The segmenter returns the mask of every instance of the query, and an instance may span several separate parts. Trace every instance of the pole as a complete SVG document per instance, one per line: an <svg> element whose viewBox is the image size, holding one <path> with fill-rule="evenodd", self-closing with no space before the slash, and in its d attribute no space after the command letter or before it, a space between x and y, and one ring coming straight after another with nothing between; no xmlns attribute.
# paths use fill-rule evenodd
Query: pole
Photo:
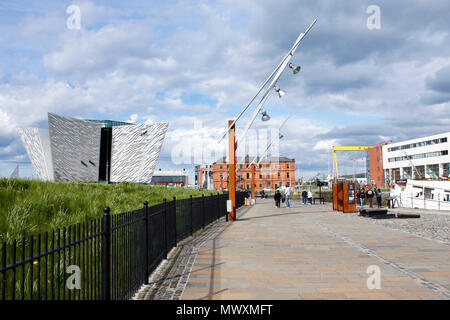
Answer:
<svg viewBox="0 0 450 320"><path fill-rule="evenodd" d="M111 230L111 222L110 209L107 205L104 209L104 214L102 220L101 254L102 263L101 270L102 296L102 300L110 300L111 288L111 266L110 262L111 252L110 244Z"/></svg>
<svg viewBox="0 0 450 320"><path fill-rule="evenodd" d="M149 282L149 275L150 277L149 268L149 251L148 247L149 241L149 222L148 205L148 201L144 201L145 219L145 247L144 245L145 251L145 280L144 284L148 284Z"/></svg>
<svg viewBox="0 0 450 320"><path fill-rule="evenodd" d="M232 125L234 120L229 120L227 125L231 126L231 130L229 132L229 193L229 200L231 200L232 206L232 210L230 213L230 217L231 221L236 220L236 170L235 166L236 162L236 157L235 152L236 154L235 131L235 125Z"/></svg>
<svg viewBox="0 0 450 320"><path fill-rule="evenodd" d="M251 167L251 175L252 191L251 197L252 201L252 205L255 201L255 187L256 189L255 180L255 164L252 164Z"/></svg>

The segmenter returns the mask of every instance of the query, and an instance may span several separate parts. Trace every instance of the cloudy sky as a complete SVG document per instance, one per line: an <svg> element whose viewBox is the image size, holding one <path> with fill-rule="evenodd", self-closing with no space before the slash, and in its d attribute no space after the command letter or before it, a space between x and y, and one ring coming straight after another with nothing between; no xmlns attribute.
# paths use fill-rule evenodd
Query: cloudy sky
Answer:
<svg viewBox="0 0 450 320"><path fill-rule="evenodd" d="M331 166L331 145L369 145L388 140L397 141L450 131L450 3L446 0L394 1L390 0L300 1L244 1L240 0L208 1L34 1L0 0L0 176L9 176L16 165L20 164L21 176L32 176L33 170L17 132L17 127L47 127L47 112L85 119L110 119L138 123L169 122L169 128L157 168L168 169L185 168L192 171L194 162L207 162L223 153L227 146L225 141L218 146L217 142L229 119L236 117L302 32L317 18L317 23L303 40L291 61L302 66L301 72L295 76L287 68L277 84L288 93L280 100L273 91L264 107L272 119L267 122L256 121L246 143L239 147L241 154L264 148L273 131L290 115L282 131L285 137L279 143L279 154L296 159L296 177L311 177L319 173L326 175ZM353 173L352 154L340 154L340 173ZM67 10L72 4L80 9L80 28L75 28L73 12ZM251 114L254 105L237 124L238 136ZM358 171L364 171L364 153L358 153ZM374 5L379 9L379 21L369 7Z"/></svg>

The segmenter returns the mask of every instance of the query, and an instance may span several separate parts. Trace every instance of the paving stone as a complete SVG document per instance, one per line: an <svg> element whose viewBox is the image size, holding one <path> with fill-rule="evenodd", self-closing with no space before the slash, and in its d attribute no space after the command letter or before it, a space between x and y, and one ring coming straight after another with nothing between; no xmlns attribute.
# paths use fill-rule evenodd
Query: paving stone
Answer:
<svg viewBox="0 0 450 320"><path fill-rule="evenodd" d="M163 265L152 286L140 289L145 293L136 297L147 299L366 299L450 299L450 290L448 280L450 276L450 251L444 237L438 238L418 232L404 232L390 221L374 220L360 217L356 214L336 214L328 204L319 206L303 206L293 201L292 208L274 208L271 201L258 201L256 205L237 215L239 220L232 222L219 221L177 248L178 254L171 252L167 263ZM381 278L381 289L368 290L366 280L372 275L366 272L370 266L379 266Z"/></svg>

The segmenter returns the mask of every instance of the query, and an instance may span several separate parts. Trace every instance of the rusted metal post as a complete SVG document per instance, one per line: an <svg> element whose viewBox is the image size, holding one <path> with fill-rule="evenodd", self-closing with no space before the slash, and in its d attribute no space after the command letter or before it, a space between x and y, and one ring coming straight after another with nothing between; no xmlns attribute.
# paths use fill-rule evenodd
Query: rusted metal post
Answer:
<svg viewBox="0 0 450 320"><path fill-rule="evenodd" d="M252 201L252 205L254 203L255 199L255 191L256 187L255 180L255 164L252 164L251 167L251 175L252 191L251 197Z"/></svg>
<svg viewBox="0 0 450 320"><path fill-rule="evenodd" d="M232 203L232 210L230 213L230 218L233 222L236 218L236 166L235 168L236 162L236 157L235 152L236 154L235 131L235 125L233 125L229 132L229 188L228 192L229 194L229 199ZM228 126L232 126L233 120L228 120Z"/></svg>

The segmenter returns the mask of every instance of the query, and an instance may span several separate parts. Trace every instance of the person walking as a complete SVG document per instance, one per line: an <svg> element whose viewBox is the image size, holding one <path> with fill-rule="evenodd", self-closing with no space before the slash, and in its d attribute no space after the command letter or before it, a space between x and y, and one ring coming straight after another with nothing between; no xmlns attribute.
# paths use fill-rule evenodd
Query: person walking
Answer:
<svg viewBox="0 0 450 320"><path fill-rule="evenodd" d="M363 188L362 187L359 191L358 198L359 196L360 206L362 207L364 206L365 198L365 193Z"/></svg>
<svg viewBox="0 0 450 320"><path fill-rule="evenodd" d="M370 208L373 208L373 203L374 191L371 189L370 188L367 192L367 200L368 198Z"/></svg>
<svg viewBox="0 0 450 320"><path fill-rule="evenodd" d="M290 208L290 204L289 200L290 196L290 190L289 186L286 186L287 188L285 192L286 204L286 208Z"/></svg>
<svg viewBox="0 0 450 320"><path fill-rule="evenodd" d="M280 208L280 206L281 194L279 190L276 190L275 195L274 193L274 198L276 206L276 207Z"/></svg>
<svg viewBox="0 0 450 320"><path fill-rule="evenodd" d="M308 201L310 205L312 205L312 201L313 195L311 191L308 191L307 195L308 197Z"/></svg>
<svg viewBox="0 0 450 320"><path fill-rule="evenodd" d="M307 198L308 194L306 190L303 190L302 195L303 204L306 205L307 201Z"/></svg>
<svg viewBox="0 0 450 320"><path fill-rule="evenodd" d="M382 206L382 193L380 189L378 188L376 191L377 202L378 208L381 208Z"/></svg>

